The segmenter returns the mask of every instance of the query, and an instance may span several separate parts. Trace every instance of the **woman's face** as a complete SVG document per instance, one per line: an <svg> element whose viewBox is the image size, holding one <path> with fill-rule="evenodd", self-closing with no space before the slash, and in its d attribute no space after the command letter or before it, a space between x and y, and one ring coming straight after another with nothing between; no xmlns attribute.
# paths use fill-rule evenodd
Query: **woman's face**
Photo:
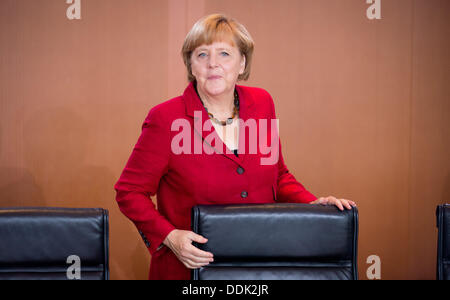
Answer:
<svg viewBox="0 0 450 300"><path fill-rule="evenodd" d="M196 79L197 83L197 89L200 89L204 93L213 96L217 96L234 90L237 80L239 75L243 73L245 69L245 56L241 55L239 49L225 42L215 42L210 45L201 45L194 50L191 57L191 67L192 73Z"/></svg>

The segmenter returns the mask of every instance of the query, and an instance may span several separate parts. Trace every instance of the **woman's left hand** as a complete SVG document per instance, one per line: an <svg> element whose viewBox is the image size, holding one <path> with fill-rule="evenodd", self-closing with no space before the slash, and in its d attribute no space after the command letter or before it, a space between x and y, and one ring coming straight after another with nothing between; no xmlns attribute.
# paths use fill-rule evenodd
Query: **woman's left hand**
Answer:
<svg viewBox="0 0 450 300"><path fill-rule="evenodd" d="M321 197L314 201L310 202L310 204L332 205L334 205L337 207L342 211L344 210L344 207L350 210L352 207L356 207L356 203L350 200L344 199L339 199L332 196L327 196L329 197Z"/></svg>

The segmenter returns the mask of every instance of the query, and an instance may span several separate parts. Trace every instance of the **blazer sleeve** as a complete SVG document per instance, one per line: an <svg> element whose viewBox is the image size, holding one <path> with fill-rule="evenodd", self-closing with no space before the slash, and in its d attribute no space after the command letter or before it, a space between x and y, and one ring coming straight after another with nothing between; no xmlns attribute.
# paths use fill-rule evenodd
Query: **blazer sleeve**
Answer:
<svg viewBox="0 0 450 300"><path fill-rule="evenodd" d="M116 200L122 213L130 219L136 226L146 243L151 255L155 253L166 237L175 227L163 216L159 213L150 197L156 194L161 177L167 172L170 155L170 137L169 122L164 122L162 112L155 107L150 111L143 124L141 134L118 181L115 185L116 195Z"/></svg>
<svg viewBox="0 0 450 300"><path fill-rule="evenodd" d="M277 196L277 202L303 203L310 203L318 198L310 192L299 182L296 179L289 171L286 165L285 165L281 151L281 142L280 147L278 166Z"/></svg>
<svg viewBox="0 0 450 300"><path fill-rule="evenodd" d="M284 161L281 148L281 140L278 136L278 142L279 154L277 166L278 166L277 194L277 202L302 203L310 203L318 198L310 192L299 182L296 179L289 171ZM272 98L268 92L267 94L270 100L271 110L271 118L276 120L275 106Z"/></svg>

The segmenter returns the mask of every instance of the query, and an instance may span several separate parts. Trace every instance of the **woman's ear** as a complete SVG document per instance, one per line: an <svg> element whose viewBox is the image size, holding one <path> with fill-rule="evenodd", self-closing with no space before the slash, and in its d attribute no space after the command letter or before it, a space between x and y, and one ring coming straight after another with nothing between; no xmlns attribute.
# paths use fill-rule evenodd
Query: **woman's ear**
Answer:
<svg viewBox="0 0 450 300"><path fill-rule="evenodd" d="M245 55L242 55L241 57L240 68L239 75L243 74L245 70L246 63L246 59Z"/></svg>
<svg viewBox="0 0 450 300"><path fill-rule="evenodd" d="M239 75L243 74L245 70L245 56L246 55L242 54L241 59L239 73Z"/></svg>

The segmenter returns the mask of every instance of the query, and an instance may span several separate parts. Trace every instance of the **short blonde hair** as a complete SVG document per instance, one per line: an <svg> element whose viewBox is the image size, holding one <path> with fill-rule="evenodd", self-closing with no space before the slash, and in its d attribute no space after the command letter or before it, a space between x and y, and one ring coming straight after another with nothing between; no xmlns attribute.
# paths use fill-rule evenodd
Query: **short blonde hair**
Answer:
<svg viewBox="0 0 450 300"><path fill-rule="evenodd" d="M182 56L188 72L188 81L193 82L195 78L192 73L191 64L191 56L193 51L198 47L204 44L209 45L217 41L228 42L233 46L237 47L242 55L244 55L246 60L244 72L238 76L238 80L247 80L250 75L250 70L254 44L253 40L246 28L235 20L222 14L212 14L207 16L206 16L196 22L186 37L182 49Z"/></svg>

